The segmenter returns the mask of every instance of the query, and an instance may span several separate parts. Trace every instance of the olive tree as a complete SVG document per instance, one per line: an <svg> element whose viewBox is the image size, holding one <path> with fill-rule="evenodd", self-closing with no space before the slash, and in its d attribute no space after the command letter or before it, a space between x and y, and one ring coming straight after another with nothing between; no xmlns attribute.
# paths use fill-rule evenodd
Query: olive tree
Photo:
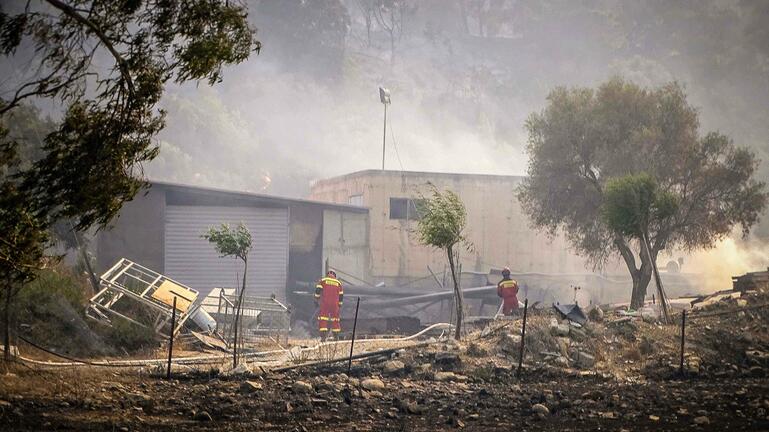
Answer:
<svg viewBox="0 0 769 432"><path fill-rule="evenodd" d="M457 271L457 247L463 245L469 249L471 245L464 236L464 230L466 226L466 212L464 204L454 192L447 190L442 192L433 186L431 197L425 197L421 203L421 211L417 230L421 243L441 250L446 253L452 277L457 321L455 329L455 339L460 340L464 313L462 291L461 293Z"/></svg>
<svg viewBox="0 0 769 432"><path fill-rule="evenodd" d="M223 257L232 257L242 260L244 265L242 282L242 286L239 294L234 327L233 352L233 367L237 367L237 354L238 332L242 310L242 302L244 294L246 290L246 279L248 268L248 254L252 247L252 237L250 232L246 226L241 222L236 228L232 228L227 224L223 224L218 228L212 227L204 234L201 237L209 241L214 247L217 252Z"/></svg>
<svg viewBox="0 0 769 432"><path fill-rule="evenodd" d="M606 185L604 203L602 209L602 217L608 228L613 232L642 243L639 253L648 256L652 248L649 242L649 233L676 213L678 205L677 198L673 193L660 190L656 180L646 173L635 174L609 180ZM658 291L658 295L666 322L670 319L666 297L656 263L650 259Z"/></svg>
<svg viewBox="0 0 769 432"><path fill-rule="evenodd" d="M545 109L528 117L526 124L528 135L527 152L529 157L528 174L517 193L522 206L534 226L552 235L563 231L576 252L584 256L597 268L605 264L610 257L620 255L633 280L631 307L637 308L642 305L652 273L652 266L661 250L668 249L690 250L713 247L717 241L731 234L734 227L739 225L746 236L767 205L766 185L754 179L758 161L751 151L735 145L729 137L716 132L701 135L697 110L688 103L684 89L676 82L653 88L644 88L619 78L614 78L596 88L557 88L548 95ZM644 172L653 177L661 190L675 197L677 205L672 215L648 226L649 253L645 253L637 236L611 229L600 215L606 196L606 184L612 179Z"/></svg>

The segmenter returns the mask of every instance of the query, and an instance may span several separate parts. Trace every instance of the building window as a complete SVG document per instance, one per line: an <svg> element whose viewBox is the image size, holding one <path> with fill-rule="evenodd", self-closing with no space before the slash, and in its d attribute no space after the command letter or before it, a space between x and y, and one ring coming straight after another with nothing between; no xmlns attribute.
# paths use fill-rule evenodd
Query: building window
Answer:
<svg viewBox="0 0 769 432"><path fill-rule="evenodd" d="M390 219L405 220L403 219L412 220L419 220L424 206L424 200L420 199L396 198L390 198Z"/></svg>
<svg viewBox="0 0 769 432"><path fill-rule="evenodd" d="M348 204L356 206L363 206L363 195L361 194L356 194L358 195L353 195L349 196L348 200Z"/></svg>

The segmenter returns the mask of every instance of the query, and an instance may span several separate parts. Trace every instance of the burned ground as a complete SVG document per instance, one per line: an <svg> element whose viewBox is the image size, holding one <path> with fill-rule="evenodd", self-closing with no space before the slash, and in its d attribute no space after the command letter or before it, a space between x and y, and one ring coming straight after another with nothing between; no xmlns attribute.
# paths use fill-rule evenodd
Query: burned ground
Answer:
<svg viewBox="0 0 769 432"><path fill-rule="evenodd" d="M313 431L364 430L377 431L472 430L769 430L769 331L769 311L761 306L768 298L756 295L723 301L689 319L684 375L679 374L680 326L659 324L650 318L605 316L580 327L570 326L549 311L534 312L527 325L526 358L520 378L516 375L521 320L494 322L471 332L460 342L431 338L418 347L404 345L393 353L355 362L348 377L345 363L301 368L278 373L257 367L237 374L222 365L194 370L180 367L169 382L149 368L55 368L16 364L0 383L0 425L6 430L222 430ZM384 342L368 346L362 342L360 351L380 349Z"/></svg>

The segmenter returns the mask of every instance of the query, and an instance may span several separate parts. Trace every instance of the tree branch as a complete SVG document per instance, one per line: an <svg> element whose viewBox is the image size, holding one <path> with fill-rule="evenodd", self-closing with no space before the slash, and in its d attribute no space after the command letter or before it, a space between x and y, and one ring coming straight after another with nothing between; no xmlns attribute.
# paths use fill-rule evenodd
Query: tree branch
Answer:
<svg viewBox="0 0 769 432"><path fill-rule="evenodd" d="M130 93L134 94L134 88L133 81L130 74L130 70L127 63L120 53L115 49L111 41L97 25L87 18L83 16L74 8L58 0L45 0L50 4L78 22L87 27L96 35L115 59L122 75L127 84Z"/></svg>

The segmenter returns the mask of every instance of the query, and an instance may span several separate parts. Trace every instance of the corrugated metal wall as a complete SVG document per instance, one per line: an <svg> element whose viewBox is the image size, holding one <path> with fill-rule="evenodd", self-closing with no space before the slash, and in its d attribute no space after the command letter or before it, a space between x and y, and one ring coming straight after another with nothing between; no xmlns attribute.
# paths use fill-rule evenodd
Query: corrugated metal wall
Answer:
<svg viewBox="0 0 769 432"><path fill-rule="evenodd" d="M229 207L199 206L172 206L168 205L165 214L165 274L200 291L203 296L216 287L234 287L236 283L236 275L242 275L243 267L242 261L234 258L221 258L210 243L200 236L211 226L217 226L222 223L228 223L233 227L242 221L249 229L253 238L253 248L249 255L249 266L247 278L247 294L269 296L274 293L278 299L285 302L285 291L289 252L289 220L288 209L281 208Z"/></svg>

